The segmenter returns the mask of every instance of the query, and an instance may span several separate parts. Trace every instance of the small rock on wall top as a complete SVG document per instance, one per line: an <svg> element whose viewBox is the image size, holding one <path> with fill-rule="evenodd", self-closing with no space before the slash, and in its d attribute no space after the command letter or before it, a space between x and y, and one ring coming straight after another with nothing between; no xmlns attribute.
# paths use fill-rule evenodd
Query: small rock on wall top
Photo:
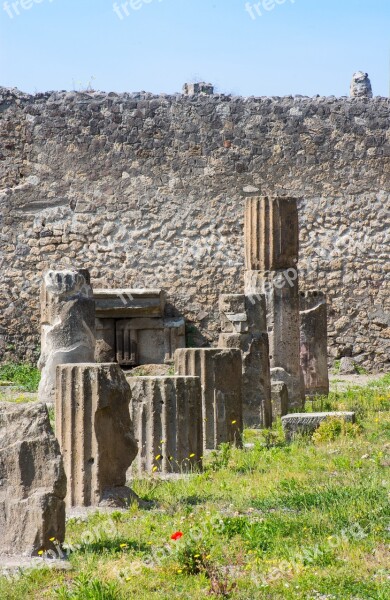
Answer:
<svg viewBox="0 0 390 600"><path fill-rule="evenodd" d="M361 71L357 71L353 76L350 88L350 97L359 97L372 98L373 96L372 88L370 80L367 73Z"/></svg>
<svg viewBox="0 0 390 600"><path fill-rule="evenodd" d="M210 95L214 94L214 88L212 84L203 82L197 83L185 83L183 87L183 94L189 96L198 95L196 94Z"/></svg>

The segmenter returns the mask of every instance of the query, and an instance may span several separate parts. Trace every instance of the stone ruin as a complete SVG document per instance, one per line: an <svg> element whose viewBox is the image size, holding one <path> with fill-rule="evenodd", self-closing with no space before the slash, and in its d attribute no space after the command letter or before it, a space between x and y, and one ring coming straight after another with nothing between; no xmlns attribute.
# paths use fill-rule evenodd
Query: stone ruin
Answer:
<svg viewBox="0 0 390 600"><path fill-rule="evenodd" d="M38 394L42 402L55 402L55 430L58 443L52 435L45 406L0 408L0 478L6 480L6 488L0 492L0 519L7 533L2 547L33 552L48 545L48 536L62 542L64 537L64 498L68 508L78 506L124 506L137 499L125 482L135 476L190 472L201 468L204 454L225 442L241 446L243 427L270 427L277 417L281 417L287 436L305 420L300 414L295 421L285 414L301 409L306 395L325 393L329 390L326 355L326 300L320 291L299 292L297 267L298 251L297 201L293 198L251 197L245 202L245 289L221 295L219 301L221 324L218 348L185 348L185 324L183 318L167 316L165 292L159 289L92 290L88 271L82 270L49 271L44 275L42 289L42 352L39 364L43 374ZM10 530L8 518L27 498L33 508L22 524L28 534L24 541ZM151 363L172 365L175 376L132 376L132 367ZM19 444L18 470L7 448L11 445L13 428ZM36 504L35 488L39 488L42 499Z"/></svg>
<svg viewBox="0 0 390 600"><path fill-rule="evenodd" d="M123 373L118 364L84 364L61 365L57 367L57 382L55 412L55 431L64 459L64 465L68 480L67 506L92 506L118 502L122 506L133 497L131 491L125 487L127 470L137 454L137 444L134 438L129 412L130 390Z"/></svg>
<svg viewBox="0 0 390 600"><path fill-rule="evenodd" d="M146 376L136 377L129 376L127 380L131 390L130 413L134 428L134 434L138 442L138 453L132 467L132 474L140 476L146 473L152 474L157 472L161 474L190 472L202 468L203 451L202 408L202 395L200 378L188 376L150 377Z"/></svg>
<svg viewBox="0 0 390 600"><path fill-rule="evenodd" d="M329 379L327 359L327 310L326 297L323 292L316 290L305 291L300 292L300 360L303 373L306 396L324 395L328 395L329 391Z"/></svg>
<svg viewBox="0 0 390 600"><path fill-rule="evenodd" d="M237 348L241 350L242 358L242 398L243 424L248 427L270 427L272 423L271 390L269 354L269 345L266 320L266 312L265 297L261 295L246 296L242 294L230 295L220 295L219 309L221 317L221 332L218 345L222 348Z"/></svg>
<svg viewBox="0 0 390 600"><path fill-rule="evenodd" d="M54 404L56 380L56 366L61 364L83 362L93 362L95 349L95 303L93 297L89 274L87 270L78 270L54 271L50 270L44 274L41 290L41 355L37 366L41 369L41 378L38 394L41 401Z"/></svg>
<svg viewBox="0 0 390 600"><path fill-rule="evenodd" d="M46 405L30 403L26 405L9 403L0 403L0 555L13 555L36 556L42 550L55 550L55 543L63 544L65 535L65 499L67 483L59 445L52 431Z"/></svg>
<svg viewBox="0 0 390 600"><path fill-rule="evenodd" d="M215 449L222 443L230 442L241 446L242 430L242 361L240 349L189 348L175 351L175 374L183 376L194 376L200 379L202 391L203 451Z"/></svg>
<svg viewBox="0 0 390 600"><path fill-rule="evenodd" d="M250 296L264 295L266 303L266 316L269 341L269 356L272 382L283 381L287 386L289 397L289 408L302 408L304 400L304 392L303 377L300 362L300 335L298 257L298 218L297 199L291 198L252 197L246 200L244 228L245 236L245 293Z"/></svg>
<svg viewBox="0 0 390 600"><path fill-rule="evenodd" d="M172 363L175 349L185 347L185 320L180 317L171 317L167 315L166 304L166 293L160 289L125 289L103 290L99 289L93 291L96 307L96 345L95 358L97 362L116 362L124 367L133 367L146 364Z"/></svg>

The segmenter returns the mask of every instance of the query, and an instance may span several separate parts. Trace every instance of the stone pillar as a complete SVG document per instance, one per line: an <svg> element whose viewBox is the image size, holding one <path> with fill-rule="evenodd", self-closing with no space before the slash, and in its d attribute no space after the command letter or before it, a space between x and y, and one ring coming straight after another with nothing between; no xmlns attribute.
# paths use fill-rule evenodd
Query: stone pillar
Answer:
<svg viewBox="0 0 390 600"><path fill-rule="evenodd" d="M300 292L300 313L301 347L300 356L305 385L305 394L309 396L322 395L329 395L329 380L327 358L327 312L326 297L323 292L312 290L313 291Z"/></svg>
<svg viewBox="0 0 390 600"><path fill-rule="evenodd" d="M200 379L196 377L127 377L131 390L130 413L134 428L135 436L138 442L138 455L132 466L132 473L140 476L146 473L150 474L154 473L190 472L196 468L202 468L203 447L202 428L202 400Z"/></svg>
<svg viewBox="0 0 390 600"><path fill-rule="evenodd" d="M266 321L266 312L265 297L260 295L248 297L242 294L220 295L219 306L221 321L221 333L219 339L219 348L239 348L242 353L242 390L243 422L246 427L271 427L272 421L269 352L269 348Z"/></svg>
<svg viewBox="0 0 390 600"><path fill-rule="evenodd" d="M41 379L38 394L41 401L53 403L55 398L56 366L60 364L94 362L95 344L95 305L89 280L89 273L85 270L67 270L65 271L47 271L44 275L41 291L41 354L38 365L41 371Z"/></svg>
<svg viewBox="0 0 390 600"><path fill-rule="evenodd" d="M131 491L125 487L127 470L137 453L137 447L130 418L129 407L131 392L121 368L116 364L91 364L64 364L57 367L56 403L55 408L56 437L59 441L64 461L65 470L68 480L67 506L93 506L112 501L124 505L132 496Z"/></svg>
<svg viewBox="0 0 390 600"><path fill-rule="evenodd" d="M200 377L202 389L203 449L215 449L222 443L230 442L241 446L242 436L242 362L241 351L237 349L192 348L175 350L175 375Z"/></svg>
<svg viewBox="0 0 390 600"><path fill-rule="evenodd" d="M301 408L304 402L303 382L300 364L300 338L299 315L298 274L297 268L298 254L298 215L296 199L290 198L247 198L245 209L245 292L248 297L265 294L267 310L267 323L270 351L271 380L283 380L288 388L290 408Z"/></svg>

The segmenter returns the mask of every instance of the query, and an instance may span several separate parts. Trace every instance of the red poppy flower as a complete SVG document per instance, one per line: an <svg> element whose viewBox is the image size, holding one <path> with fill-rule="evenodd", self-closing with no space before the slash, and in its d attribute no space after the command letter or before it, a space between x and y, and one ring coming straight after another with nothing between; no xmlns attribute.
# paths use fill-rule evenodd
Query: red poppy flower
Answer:
<svg viewBox="0 0 390 600"><path fill-rule="evenodd" d="M184 534L180 531L177 531L171 535L171 539L176 541L176 540L180 539L183 535Z"/></svg>

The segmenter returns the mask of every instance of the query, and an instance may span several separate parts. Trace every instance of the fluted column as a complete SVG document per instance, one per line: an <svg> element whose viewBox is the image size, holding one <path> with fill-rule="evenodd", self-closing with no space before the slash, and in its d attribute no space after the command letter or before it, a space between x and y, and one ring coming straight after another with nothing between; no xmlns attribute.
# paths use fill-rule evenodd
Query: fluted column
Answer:
<svg viewBox="0 0 390 600"><path fill-rule="evenodd" d="M242 362L241 351L237 349L190 348L175 350L175 375L196 376L200 378L202 390L203 449L215 449L222 443L230 442L240 445L242 434Z"/></svg>
<svg viewBox="0 0 390 600"><path fill-rule="evenodd" d="M199 377L134 377L128 376L128 380L132 393L132 398L130 404L130 412L139 449L138 455L132 467L132 472L139 475L156 473L185 472L202 467L203 448L201 386Z"/></svg>
<svg viewBox="0 0 390 600"><path fill-rule="evenodd" d="M247 199L245 207L245 292L248 297L265 294L267 310L267 325L270 353L271 379L285 382L288 388L290 408L301 408L304 401L303 381L300 363L300 342L298 276L297 264L298 258L298 215L296 199L285 197L257 197Z"/></svg>
<svg viewBox="0 0 390 600"><path fill-rule="evenodd" d="M137 453L137 447L130 418L129 407L131 392L121 368L116 363L108 364L81 364L59 365L57 369L57 378L55 411L56 415L55 422L56 436L59 442L64 461L64 466L68 481L67 506L89 506L98 505L108 495L130 496L130 491L125 487L127 470Z"/></svg>
<svg viewBox="0 0 390 600"><path fill-rule="evenodd" d="M272 423L269 347L266 320L266 304L264 295L258 295L249 297L242 294L224 294L219 297L219 308L221 320L221 332L218 345L222 348L239 348L242 353L242 390L243 422L246 427L270 427Z"/></svg>

